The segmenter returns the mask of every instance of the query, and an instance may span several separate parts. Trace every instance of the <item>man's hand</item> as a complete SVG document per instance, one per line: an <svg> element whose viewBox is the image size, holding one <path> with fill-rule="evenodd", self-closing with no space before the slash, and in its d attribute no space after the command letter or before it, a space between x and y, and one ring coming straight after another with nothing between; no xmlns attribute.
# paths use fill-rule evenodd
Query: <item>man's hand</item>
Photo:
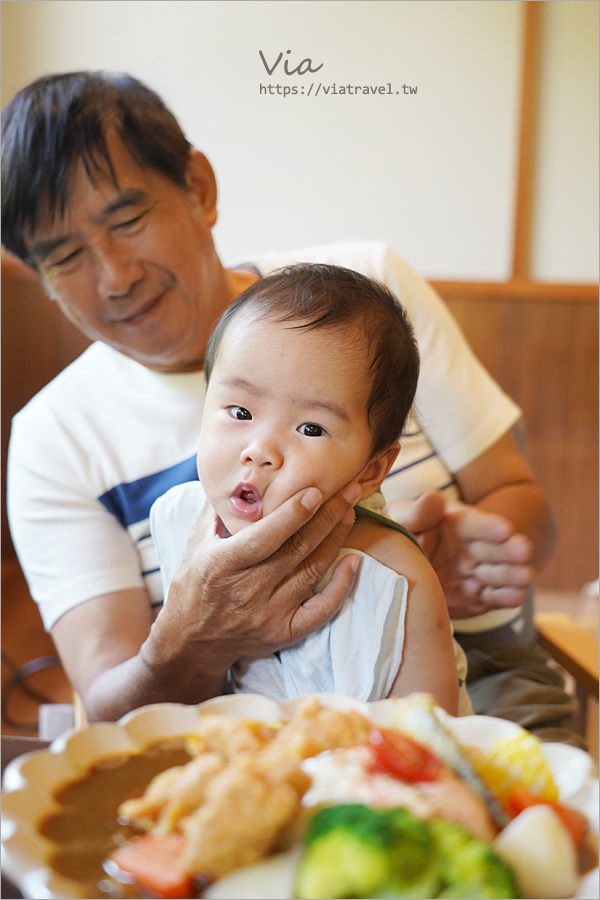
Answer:
<svg viewBox="0 0 600 900"><path fill-rule="evenodd" d="M415 501L395 501L388 510L391 516L414 533L427 553L442 585L451 617L456 619L470 617L498 608L519 606L524 601L526 588L534 581L534 569L529 563L533 553L533 544L526 535L516 533L513 524L502 516L486 512L458 501L446 502L441 492L427 492Z"/></svg>
<svg viewBox="0 0 600 900"><path fill-rule="evenodd" d="M151 666L178 665L184 661L188 674L194 669L211 670L220 678L239 657L265 655L296 642L331 619L343 603L354 584L358 568L358 558L351 554L340 561L330 582L316 597L311 594L344 544L354 521L353 507L361 495L359 486L352 483L319 508L323 495L315 488L309 488L297 494L268 516L225 540L218 537L218 521L207 503L193 526L181 564L171 584L168 601L153 627L153 632L144 647L144 660Z"/></svg>

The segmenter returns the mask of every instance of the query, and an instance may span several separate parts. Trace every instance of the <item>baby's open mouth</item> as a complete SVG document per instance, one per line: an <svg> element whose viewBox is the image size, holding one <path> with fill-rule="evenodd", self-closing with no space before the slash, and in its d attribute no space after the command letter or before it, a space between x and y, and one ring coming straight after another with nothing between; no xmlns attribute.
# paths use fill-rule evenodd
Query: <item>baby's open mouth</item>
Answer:
<svg viewBox="0 0 600 900"><path fill-rule="evenodd" d="M254 485L247 483L241 483L236 489L230 498L230 502L232 509L236 515L249 519L253 519L259 517L262 512L262 498L260 493Z"/></svg>

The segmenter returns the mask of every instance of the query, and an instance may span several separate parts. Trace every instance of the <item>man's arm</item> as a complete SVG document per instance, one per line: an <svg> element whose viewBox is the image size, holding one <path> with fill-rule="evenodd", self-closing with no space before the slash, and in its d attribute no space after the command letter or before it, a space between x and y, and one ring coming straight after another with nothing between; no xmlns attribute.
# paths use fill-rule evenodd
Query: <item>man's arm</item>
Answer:
<svg viewBox="0 0 600 900"><path fill-rule="evenodd" d="M533 582L536 569L549 559L556 541L556 531L551 511L513 435L509 432L472 463L454 474L463 501L447 503L439 492L430 492L416 501L398 501L390 506L390 515L417 534L442 583L452 618L466 618L497 608L518 606L522 603L528 586Z"/></svg>
<svg viewBox="0 0 600 900"><path fill-rule="evenodd" d="M357 485L350 485L320 507L321 493L314 487L298 493L269 516L224 541L217 536L214 513L207 504L193 527L181 565L172 583L168 601L152 624L147 597L141 588L95 598L63 614L51 631L67 673L83 700L88 720L113 720L139 706L162 701L196 703L220 693L230 666L241 656L265 654L292 643L324 624L336 613L354 584L358 560L351 555L341 560L328 586L315 598L310 595L343 545L354 520L352 507L361 494Z"/></svg>

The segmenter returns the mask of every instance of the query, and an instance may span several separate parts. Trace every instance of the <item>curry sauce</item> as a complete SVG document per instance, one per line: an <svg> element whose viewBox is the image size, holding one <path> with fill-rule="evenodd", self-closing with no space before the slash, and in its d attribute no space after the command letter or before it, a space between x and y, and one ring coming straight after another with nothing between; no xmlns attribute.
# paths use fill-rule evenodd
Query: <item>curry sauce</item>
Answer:
<svg viewBox="0 0 600 900"><path fill-rule="evenodd" d="M39 832L57 846L50 860L50 867L59 874L81 884L81 898L96 898L104 896L136 898L141 896L132 885L120 884L108 876L102 867L106 857L124 841L141 832L118 815L118 808L123 801L142 795L151 780L167 768L184 765L192 758L185 745L185 739L162 741L147 746L142 752L108 757L92 767L78 779L61 787L53 796L62 809L41 820Z"/></svg>

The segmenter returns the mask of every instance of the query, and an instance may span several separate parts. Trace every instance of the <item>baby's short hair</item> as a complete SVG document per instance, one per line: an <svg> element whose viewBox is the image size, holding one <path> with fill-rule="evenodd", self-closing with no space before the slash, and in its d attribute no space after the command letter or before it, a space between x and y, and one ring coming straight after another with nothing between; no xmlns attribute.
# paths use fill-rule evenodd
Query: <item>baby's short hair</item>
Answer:
<svg viewBox="0 0 600 900"><path fill-rule="evenodd" d="M367 351L368 373L371 381L366 413L373 436L373 457L387 449L400 438L415 395L419 372L419 353L413 330L403 306L385 286L366 276L348 268L322 264L299 264L281 269L255 282L227 308L215 325L208 343L204 361L205 381L209 382L222 339L229 325L243 311L277 321L295 323L297 328L358 331Z"/></svg>

